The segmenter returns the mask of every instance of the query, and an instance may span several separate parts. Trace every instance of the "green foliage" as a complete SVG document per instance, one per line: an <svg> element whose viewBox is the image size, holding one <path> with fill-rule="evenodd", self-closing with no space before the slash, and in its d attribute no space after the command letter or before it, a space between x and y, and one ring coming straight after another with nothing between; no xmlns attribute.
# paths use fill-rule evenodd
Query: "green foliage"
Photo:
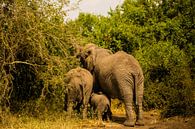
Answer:
<svg viewBox="0 0 195 129"><path fill-rule="evenodd" d="M193 87L194 89L193 83L190 76L190 71L188 61L185 52L179 49L178 46L174 45L170 42L160 42L157 44L151 45L143 48L139 50L135 53L137 58L141 64L145 74L145 100L144 98L145 104L143 105L147 108L159 108L164 109L166 113L164 114L169 115L174 115L175 110L179 110L176 108L180 107L178 102L182 102L181 103L185 100L187 104L186 105L182 104L184 109L181 109L184 111L176 112L176 114L181 114L185 115L189 114L193 114L193 110L188 110L188 108L193 108ZM172 112L167 112L167 110L171 110L170 109L174 111ZM192 89L191 91L188 89Z"/></svg>
<svg viewBox="0 0 195 129"><path fill-rule="evenodd" d="M63 94L65 86L64 81L64 74L70 69L75 67L78 63L75 57L71 56L72 41L70 40L72 36L68 34L68 31L64 22L65 13L61 9L62 5L58 3L50 4L50 2L37 0L33 1L17 0L12 3L2 2L0 6L2 7L1 11L0 28L1 37L0 38L0 83L0 94L1 110L4 110L4 107L10 107L10 111L16 112L25 109L30 113L38 113L49 110L63 110Z"/></svg>

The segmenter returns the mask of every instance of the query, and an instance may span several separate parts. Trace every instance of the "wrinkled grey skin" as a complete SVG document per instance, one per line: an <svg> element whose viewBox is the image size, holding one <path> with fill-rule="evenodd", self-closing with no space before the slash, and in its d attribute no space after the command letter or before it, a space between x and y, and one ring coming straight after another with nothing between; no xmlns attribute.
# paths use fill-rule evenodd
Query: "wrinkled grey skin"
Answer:
<svg viewBox="0 0 195 129"><path fill-rule="evenodd" d="M95 87L100 86L101 90L110 98L117 98L123 101L125 105L126 114L127 118L125 122L124 121L124 125L128 126L141 125L139 126L144 125L143 121L142 112L142 104L144 85L144 78L142 70L138 62L133 56L126 53L122 51L117 52L114 54L110 51L106 49L101 48L93 44L88 44L81 50L80 55L80 57L81 61L86 69L88 69L93 75L95 79ZM133 103L135 103L136 107L135 109L136 111L136 123L134 122L133 113Z"/></svg>
<svg viewBox="0 0 195 129"><path fill-rule="evenodd" d="M90 96L92 92L93 82L93 77L89 71L83 68L79 67L76 68L71 70L66 74L66 78L67 88L65 95L65 109L69 114L71 117L72 110L73 108L78 110L79 112L82 104L82 114L83 118L86 118L87 116L87 106L89 102ZM75 105L76 103L76 107L74 107Z"/></svg>
<svg viewBox="0 0 195 129"><path fill-rule="evenodd" d="M111 104L110 106L110 101L105 94L99 93L92 93L90 100L90 104L92 109L93 109L93 116L96 115L97 115L99 121L100 119L101 121L104 120L110 121L112 116L112 113L110 108Z"/></svg>

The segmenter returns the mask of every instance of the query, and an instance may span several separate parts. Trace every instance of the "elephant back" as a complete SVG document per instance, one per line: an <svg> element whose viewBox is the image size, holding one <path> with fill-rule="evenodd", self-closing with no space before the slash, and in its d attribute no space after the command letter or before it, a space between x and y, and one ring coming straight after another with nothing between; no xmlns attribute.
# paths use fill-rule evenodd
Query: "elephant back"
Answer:
<svg viewBox="0 0 195 129"><path fill-rule="evenodd" d="M143 74L141 67L138 61L135 57L131 55L126 53L127 52L121 51L116 52L113 56L114 56L114 59L115 57L117 61L117 65L122 66L128 68L133 72Z"/></svg>
<svg viewBox="0 0 195 129"><path fill-rule="evenodd" d="M86 90L91 89L93 86L93 77L91 73L87 70L83 68L80 68L79 66L78 72L81 74L79 75L83 84L84 88L86 88Z"/></svg>
<svg viewBox="0 0 195 129"><path fill-rule="evenodd" d="M91 90L93 86L93 77L89 71L83 68L79 67L78 67L74 69L71 69L66 75L66 81L69 85L68 86L69 89L71 86L71 89L76 90L78 90L81 85L83 89L86 90Z"/></svg>
<svg viewBox="0 0 195 129"><path fill-rule="evenodd" d="M99 105L103 107L107 105L110 106L110 102L106 95L102 94L93 93L91 97L91 101L92 105L97 105L95 106Z"/></svg>

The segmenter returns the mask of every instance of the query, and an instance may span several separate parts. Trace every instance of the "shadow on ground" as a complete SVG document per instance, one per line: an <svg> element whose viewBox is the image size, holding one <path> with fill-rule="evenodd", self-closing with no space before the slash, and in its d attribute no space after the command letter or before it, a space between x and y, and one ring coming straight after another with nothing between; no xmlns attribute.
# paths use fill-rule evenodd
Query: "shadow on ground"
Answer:
<svg viewBox="0 0 195 129"><path fill-rule="evenodd" d="M119 124L123 124L126 119L126 117L121 115L113 115L112 118L112 122L114 122Z"/></svg>

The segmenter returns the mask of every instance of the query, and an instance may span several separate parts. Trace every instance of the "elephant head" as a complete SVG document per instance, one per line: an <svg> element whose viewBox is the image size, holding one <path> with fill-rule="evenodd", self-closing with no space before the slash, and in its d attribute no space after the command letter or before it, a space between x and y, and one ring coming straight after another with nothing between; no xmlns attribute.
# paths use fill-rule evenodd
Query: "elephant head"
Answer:
<svg viewBox="0 0 195 129"><path fill-rule="evenodd" d="M80 58L81 63L83 64L84 68L89 69L87 70L92 71L93 69L93 68L95 61L95 49L98 47L94 44L87 44L86 46L80 49L80 53L77 54L77 58Z"/></svg>
<svg viewBox="0 0 195 129"><path fill-rule="evenodd" d="M91 44L87 44L81 51L80 55L81 63L83 64L84 68L88 69L91 72L93 72L95 66L97 61L97 57L99 60L99 58L110 55L111 54L113 54L110 50L101 48L94 44L90 43Z"/></svg>

